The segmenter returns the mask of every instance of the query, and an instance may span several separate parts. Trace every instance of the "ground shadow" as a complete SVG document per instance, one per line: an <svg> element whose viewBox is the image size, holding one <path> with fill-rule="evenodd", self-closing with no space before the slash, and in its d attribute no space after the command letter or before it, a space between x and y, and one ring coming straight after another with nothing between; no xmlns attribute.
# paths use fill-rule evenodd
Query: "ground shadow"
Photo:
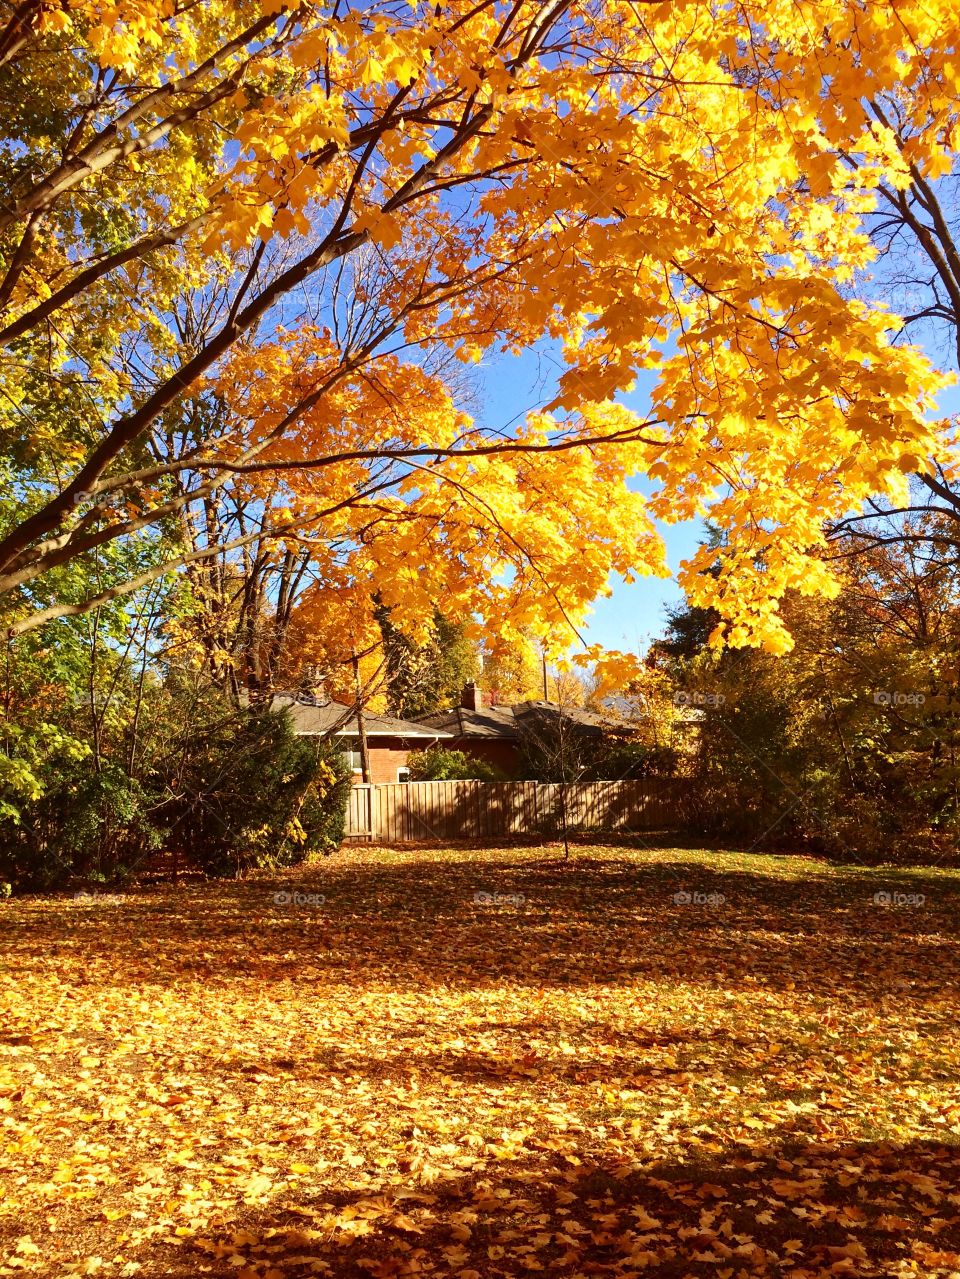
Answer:
<svg viewBox="0 0 960 1279"><path fill-rule="evenodd" d="M510 1164L431 1182L405 1177L352 1191L301 1192L263 1209L248 1209L176 1250L160 1245L143 1256L144 1273L194 1279L199 1259L211 1275L236 1275L238 1266L274 1267L283 1275L331 1274L343 1279L379 1279L436 1272L468 1275L529 1275L532 1271L585 1275L653 1274L659 1279L716 1279L716 1275L948 1275L960 1262L960 1223L955 1202L960 1185L960 1149L939 1143L834 1145L797 1141L786 1135L762 1145L690 1150L672 1160L644 1160L642 1147L598 1159L585 1149L572 1159L532 1146Z"/></svg>
<svg viewBox="0 0 960 1279"><path fill-rule="evenodd" d="M198 980L215 983L254 973L262 980L294 980L307 965L314 981L357 982L393 977L420 986L482 987L485 982L585 986L667 976L711 987L741 987L745 981L779 989L817 990L826 977L838 990L888 992L900 988L916 1000L960 990L960 881L931 872L832 872L798 879L739 869L720 870L677 859L645 861L643 853L542 861L515 849L496 855L464 853L463 860L422 860L409 856L370 868L357 859L295 870L279 877L154 889L128 897L37 900L0 915L0 960L28 971L33 959L83 953L94 981L96 970L109 971L112 984Z"/></svg>

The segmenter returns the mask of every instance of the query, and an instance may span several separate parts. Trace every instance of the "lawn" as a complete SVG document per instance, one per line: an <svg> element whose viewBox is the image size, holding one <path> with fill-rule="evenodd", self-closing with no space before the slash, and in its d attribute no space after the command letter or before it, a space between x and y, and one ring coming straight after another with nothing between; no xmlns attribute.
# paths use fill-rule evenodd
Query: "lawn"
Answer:
<svg viewBox="0 0 960 1279"><path fill-rule="evenodd" d="M398 851L355 849L279 877L151 888L116 897L27 899L0 904L0 1274L280 1277L507 1276L534 1274L732 1279L760 1276L955 1276L960 1274L960 875L942 871L896 873L796 859L672 849L579 848L565 865L556 848Z"/></svg>

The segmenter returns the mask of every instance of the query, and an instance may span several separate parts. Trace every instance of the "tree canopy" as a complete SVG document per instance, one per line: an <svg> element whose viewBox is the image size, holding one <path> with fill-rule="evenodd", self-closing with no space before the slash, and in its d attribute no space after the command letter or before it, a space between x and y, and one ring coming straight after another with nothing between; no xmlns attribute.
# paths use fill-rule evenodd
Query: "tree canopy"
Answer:
<svg viewBox="0 0 960 1279"><path fill-rule="evenodd" d="M13 635L134 589L182 564L206 566L255 546L308 560L303 607L341 614L355 650L373 639L378 601L400 630L422 640L439 603L452 622L484 616L506 635L568 636L613 573L666 572L656 523L706 514L725 537L722 557L694 558L682 574L692 600L722 618L715 638L783 651L791 642L777 610L784 592L837 590L822 553L825 519L840 519L873 495L902 502L909 474L954 466L948 428L931 419L932 398L947 380L920 350L898 339L902 322L862 283L878 250L871 220L885 198L922 180L932 190L952 170L958 107L958 13L943 2L837 0L593 0L328 3L24 0L0 32L0 327L6 493L0 548L0 589ZM544 343L563 362L554 397L506 432L468 411L462 373L471 363ZM653 380L648 412L622 402L640 378ZM131 541L143 549L118 564L109 548ZM64 571L79 563L87 580L65 583Z"/></svg>

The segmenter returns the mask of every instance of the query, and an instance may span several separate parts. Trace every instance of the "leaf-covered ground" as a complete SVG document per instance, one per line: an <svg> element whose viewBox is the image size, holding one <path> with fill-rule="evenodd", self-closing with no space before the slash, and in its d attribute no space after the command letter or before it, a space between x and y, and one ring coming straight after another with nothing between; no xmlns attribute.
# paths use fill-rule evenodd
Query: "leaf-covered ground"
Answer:
<svg viewBox="0 0 960 1279"><path fill-rule="evenodd" d="M960 878L945 872L897 874L781 858L674 850L579 849L567 865L545 848L404 852L356 849L282 878L149 889L120 898L24 900L0 905L0 1274L280 1277L509 1276L540 1272L568 1276L948 1276L960 1274ZM278 892L316 900L274 901Z"/></svg>

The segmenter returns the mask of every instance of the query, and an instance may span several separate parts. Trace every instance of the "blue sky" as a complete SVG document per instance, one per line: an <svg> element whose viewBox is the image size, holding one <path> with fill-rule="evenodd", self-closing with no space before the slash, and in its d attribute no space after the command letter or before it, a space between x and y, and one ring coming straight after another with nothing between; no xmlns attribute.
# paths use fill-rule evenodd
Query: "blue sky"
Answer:
<svg viewBox="0 0 960 1279"><path fill-rule="evenodd" d="M517 423L529 411L547 404L555 392L557 375L566 367L546 344L518 356L488 356L479 369L479 406L475 416L488 427L505 430ZM665 631L665 606L680 603L684 597L675 579L645 577L630 585L619 579L612 580L612 595L595 601L593 614L582 631L588 643L598 643L612 649L644 653L651 640ZM693 553L706 532L700 520L674 525L658 524L666 549L669 566L675 573L679 563ZM946 389L940 397L939 412L960 414L960 386ZM624 397L624 402L642 413L650 406L647 392L642 388ZM938 352L930 345L930 354L936 364Z"/></svg>
<svg viewBox="0 0 960 1279"><path fill-rule="evenodd" d="M479 408L475 415L486 426L496 429L507 429L523 418L528 411L544 406L555 393L557 376L565 367L547 346L517 356L488 357L479 368ZM612 582L613 592L610 597L598 600L583 632L588 643L599 643L608 648L644 652L651 640L663 632L665 621L664 605L682 602L683 594L673 579L645 577L630 585L617 578ZM675 571L680 561L692 554L703 535L703 527L699 520L672 526L657 525L663 535L670 567ZM639 389L624 398L624 402L642 412L646 411L649 402L645 391Z"/></svg>

